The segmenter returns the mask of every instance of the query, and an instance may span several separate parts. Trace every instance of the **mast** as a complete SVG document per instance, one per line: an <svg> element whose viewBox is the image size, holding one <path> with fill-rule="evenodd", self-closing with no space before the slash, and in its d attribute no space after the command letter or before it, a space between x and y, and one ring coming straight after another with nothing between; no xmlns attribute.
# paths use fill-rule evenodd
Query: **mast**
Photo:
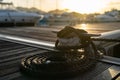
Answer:
<svg viewBox="0 0 120 80"><path fill-rule="evenodd" d="M40 9L42 12L42 5L41 0L40 1Z"/></svg>
<svg viewBox="0 0 120 80"><path fill-rule="evenodd" d="M58 0L56 0L56 13L57 15L58 5Z"/></svg>
<svg viewBox="0 0 120 80"><path fill-rule="evenodd" d="M28 5L28 0L26 0L26 4L27 8L29 8Z"/></svg>
<svg viewBox="0 0 120 80"><path fill-rule="evenodd" d="M58 8L58 0L56 0L56 11Z"/></svg>

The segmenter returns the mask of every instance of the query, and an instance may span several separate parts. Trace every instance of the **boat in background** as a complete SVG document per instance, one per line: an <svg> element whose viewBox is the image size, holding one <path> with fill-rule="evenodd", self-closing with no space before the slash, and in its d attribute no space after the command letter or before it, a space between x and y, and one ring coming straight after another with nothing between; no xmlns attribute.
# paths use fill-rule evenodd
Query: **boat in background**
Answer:
<svg viewBox="0 0 120 80"><path fill-rule="evenodd" d="M0 1L0 8L1 6L0 13L0 27L9 26L34 26L37 21L41 19L42 19L43 15L42 15L35 13L32 12L32 13L24 11L20 11L15 9L12 2L11 3Z"/></svg>

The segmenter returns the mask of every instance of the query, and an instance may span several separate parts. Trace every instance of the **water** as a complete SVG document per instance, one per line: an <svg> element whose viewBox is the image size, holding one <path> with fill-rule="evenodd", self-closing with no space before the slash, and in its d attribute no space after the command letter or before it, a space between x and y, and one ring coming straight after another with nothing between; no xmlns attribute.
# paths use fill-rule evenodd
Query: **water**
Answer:
<svg viewBox="0 0 120 80"><path fill-rule="evenodd" d="M83 29L86 30L91 33L100 33L110 31L116 30L120 29L120 22L111 22L109 23L87 23L77 24L75 27L79 29Z"/></svg>
<svg viewBox="0 0 120 80"><path fill-rule="evenodd" d="M100 33L110 31L116 30L120 29L120 22L110 22L106 23L83 23L77 24L72 27L74 27L78 29L83 29L89 32L90 33ZM59 25L61 24L57 24L53 25L49 25L53 27L54 25L54 28L59 30L63 28L67 25L69 24L65 24Z"/></svg>

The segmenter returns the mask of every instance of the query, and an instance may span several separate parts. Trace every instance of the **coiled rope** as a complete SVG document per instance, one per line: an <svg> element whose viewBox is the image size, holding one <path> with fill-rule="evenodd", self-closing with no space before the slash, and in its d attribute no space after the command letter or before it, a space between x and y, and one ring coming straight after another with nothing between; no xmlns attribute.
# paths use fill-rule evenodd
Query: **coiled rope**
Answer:
<svg viewBox="0 0 120 80"><path fill-rule="evenodd" d="M99 57L99 53L97 51L96 47L92 41L93 40L102 40L100 39L94 39L89 35L84 35L82 34L87 34L87 32L83 30L73 29L75 28L70 27L66 27L59 32L58 31L57 37L61 39L62 38L66 39L67 41L72 36L72 37L76 36L79 37L80 40L78 45L67 46L69 45L65 44L60 45L62 44L61 43L58 38L58 40L56 40L55 47L58 51L51 51L43 53L36 55L30 56L23 59L22 58L21 64L21 68L20 68L22 72L32 76L41 77L63 77L75 75L79 73L85 72L86 71L96 64L96 59L100 58ZM111 41L113 41L112 39ZM72 32L72 35L71 34ZM76 35L73 35L74 34Z"/></svg>

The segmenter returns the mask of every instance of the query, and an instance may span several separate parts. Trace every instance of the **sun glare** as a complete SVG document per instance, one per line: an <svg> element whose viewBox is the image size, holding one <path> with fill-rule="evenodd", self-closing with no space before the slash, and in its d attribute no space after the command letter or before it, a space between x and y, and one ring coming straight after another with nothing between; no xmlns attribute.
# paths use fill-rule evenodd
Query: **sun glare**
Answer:
<svg viewBox="0 0 120 80"><path fill-rule="evenodd" d="M105 8L107 4L107 0L64 0L62 4L62 7L65 8L70 9L68 10L75 11L81 13L89 13L102 12L103 8Z"/></svg>
<svg viewBox="0 0 120 80"><path fill-rule="evenodd" d="M88 28L88 24L84 23L80 24L79 24L75 26L75 28L80 29L82 29L87 30Z"/></svg>
<svg viewBox="0 0 120 80"><path fill-rule="evenodd" d="M84 23L80 25L81 27L79 28L86 30L87 28L87 24L84 24Z"/></svg>

